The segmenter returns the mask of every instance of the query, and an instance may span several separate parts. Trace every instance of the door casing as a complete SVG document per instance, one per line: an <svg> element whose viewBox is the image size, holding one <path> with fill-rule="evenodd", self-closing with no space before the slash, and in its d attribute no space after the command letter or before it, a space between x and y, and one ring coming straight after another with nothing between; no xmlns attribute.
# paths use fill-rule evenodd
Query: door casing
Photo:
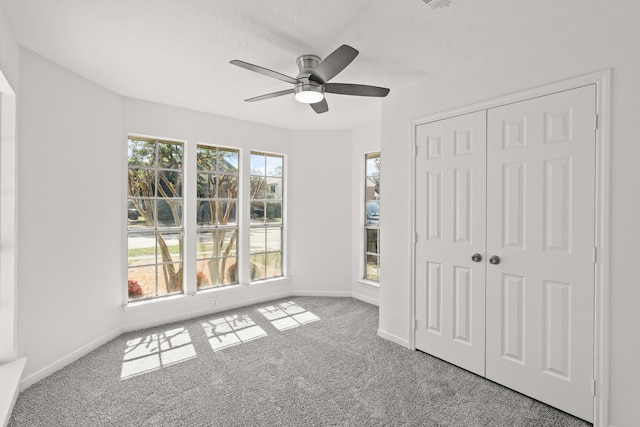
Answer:
<svg viewBox="0 0 640 427"><path fill-rule="evenodd" d="M607 426L609 422L609 369L610 291L610 178L611 148L610 144L611 118L611 69L596 72L503 96L478 103L413 119L411 123L412 128L411 195L411 236L415 236L416 228L415 206L416 172L415 160L416 138L416 127L422 124L535 98L592 84L596 84L596 118L597 122L596 141L595 194L595 244L597 248L595 268L594 341L594 426ZM410 253L411 292L409 292L408 311L410 315L408 325L409 348L415 350L415 297L416 291L415 268L415 243L411 238Z"/></svg>

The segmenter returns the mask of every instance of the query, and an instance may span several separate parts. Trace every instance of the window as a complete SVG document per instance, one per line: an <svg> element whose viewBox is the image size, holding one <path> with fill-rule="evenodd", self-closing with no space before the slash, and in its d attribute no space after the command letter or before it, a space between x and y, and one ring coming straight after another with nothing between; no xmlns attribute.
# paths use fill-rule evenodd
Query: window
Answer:
<svg viewBox="0 0 640 427"><path fill-rule="evenodd" d="M283 276L283 208L283 183L283 156L256 152L251 152L250 191L250 275L251 281Z"/></svg>
<svg viewBox="0 0 640 427"><path fill-rule="evenodd" d="M283 276L284 206L284 155L245 151L200 143L191 148L184 143L146 137L130 136L128 140L128 193L127 197L128 277L128 301L132 302L178 294L194 294L201 291ZM188 185L183 185L185 179L189 180ZM186 212L189 220L183 220Z"/></svg>
<svg viewBox="0 0 640 427"><path fill-rule="evenodd" d="M364 256L364 279L379 282L380 254L380 228L379 224L380 200L380 153L372 153L365 156L365 180L364 190L365 198L364 221L364 243L365 247Z"/></svg>
<svg viewBox="0 0 640 427"><path fill-rule="evenodd" d="M237 217L239 178L239 154L238 150L227 149L198 145L197 152L197 272L196 282L198 290L213 287L238 283L237 265L238 261L237 243L239 230Z"/></svg>
<svg viewBox="0 0 640 427"><path fill-rule="evenodd" d="M130 301L179 293L183 292L183 250L182 245L184 228L182 223L183 201L182 187L183 181L183 144L176 142L130 137L128 143L128 288Z"/></svg>

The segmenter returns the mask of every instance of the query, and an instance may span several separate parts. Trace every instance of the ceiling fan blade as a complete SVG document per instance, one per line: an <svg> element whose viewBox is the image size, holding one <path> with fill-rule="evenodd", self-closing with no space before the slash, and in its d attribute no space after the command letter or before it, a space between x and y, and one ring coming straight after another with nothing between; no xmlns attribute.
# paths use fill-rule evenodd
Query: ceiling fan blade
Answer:
<svg viewBox="0 0 640 427"><path fill-rule="evenodd" d="M390 91L390 89L381 87L365 85L355 84L333 83L327 83L323 86L326 93L332 93L336 94L360 96L381 97L385 97Z"/></svg>
<svg viewBox="0 0 640 427"><path fill-rule="evenodd" d="M318 114L324 113L328 111L328 105L326 99L323 99L323 100L317 103L310 104L311 108Z"/></svg>
<svg viewBox="0 0 640 427"><path fill-rule="evenodd" d="M244 100L247 102L252 102L264 100L295 93L294 92L294 89L289 89L281 91L267 94L251 98Z"/></svg>
<svg viewBox="0 0 640 427"><path fill-rule="evenodd" d="M237 60L233 60L229 62L232 64L260 74L280 80L288 83L295 84L300 82L296 79L274 71L255 65L243 61Z"/></svg>
<svg viewBox="0 0 640 427"><path fill-rule="evenodd" d="M324 84L343 70L355 59L359 52L355 49L347 45L342 45L323 60L315 69L309 77L309 79L321 84Z"/></svg>

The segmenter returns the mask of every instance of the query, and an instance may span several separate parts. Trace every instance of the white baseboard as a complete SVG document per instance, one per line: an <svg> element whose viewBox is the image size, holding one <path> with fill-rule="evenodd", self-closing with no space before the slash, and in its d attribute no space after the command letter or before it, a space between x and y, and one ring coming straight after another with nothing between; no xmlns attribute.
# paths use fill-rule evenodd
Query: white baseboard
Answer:
<svg viewBox="0 0 640 427"><path fill-rule="evenodd" d="M409 347L409 343L408 341L404 339L389 333L380 329L377 330L377 335L382 338L388 340L406 348L411 348Z"/></svg>
<svg viewBox="0 0 640 427"><path fill-rule="evenodd" d="M19 385L21 376L27 359L26 357L22 357L22 358L0 365L0 382L3 386L0 390L0 419L2 422L2 426L7 426L19 394Z"/></svg>
<svg viewBox="0 0 640 427"><path fill-rule="evenodd" d="M106 343L119 336L122 332L122 328L116 328L76 350L64 357L45 367L23 379L20 382L20 391L23 391L32 385L71 363L75 361L94 350Z"/></svg>
<svg viewBox="0 0 640 427"><path fill-rule="evenodd" d="M290 292L290 296L306 296L329 297L351 297L352 295L350 291L330 291L308 290L295 290L295 289Z"/></svg>
<svg viewBox="0 0 640 427"><path fill-rule="evenodd" d="M377 298L373 298L356 292L351 292L351 297L370 304L372 305L379 306L379 303Z"/></svg>

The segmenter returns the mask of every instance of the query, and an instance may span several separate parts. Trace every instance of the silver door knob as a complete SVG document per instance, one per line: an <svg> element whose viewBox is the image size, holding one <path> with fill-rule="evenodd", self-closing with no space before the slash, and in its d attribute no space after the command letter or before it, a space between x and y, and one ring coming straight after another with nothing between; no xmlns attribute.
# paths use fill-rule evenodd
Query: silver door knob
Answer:
<svg viewBox="0 0 640 427"><path fill-rule="evenodd" d="M472 261L475 262L481 262L482 260L482 255L478 253L474 253L471 258Z"/></svg>
<svg viewBox="0 0 640 427"><path fill-rule="evenodd" d="M496 265L500 264L501 260L499 256L495 255L494 255L490 257L489 262L494 265Z"/></svg>

